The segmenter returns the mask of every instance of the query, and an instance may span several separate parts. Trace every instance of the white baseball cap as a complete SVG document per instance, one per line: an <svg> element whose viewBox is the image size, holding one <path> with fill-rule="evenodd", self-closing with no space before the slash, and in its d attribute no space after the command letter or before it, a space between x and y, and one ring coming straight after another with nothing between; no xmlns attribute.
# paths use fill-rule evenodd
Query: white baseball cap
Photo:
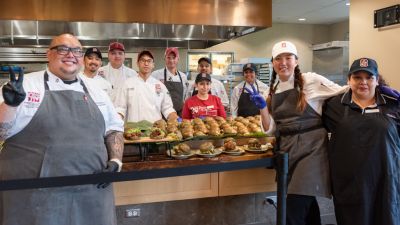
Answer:
<svg viewBox="0 0 400 225"><path fill-rule="evenodd" d="M275 44L272 49L272 57L274 58L280 54L285 53L289 53L293 54L297 56L297 51L296 46L292 43L288 41L282 41Z"/></svg>

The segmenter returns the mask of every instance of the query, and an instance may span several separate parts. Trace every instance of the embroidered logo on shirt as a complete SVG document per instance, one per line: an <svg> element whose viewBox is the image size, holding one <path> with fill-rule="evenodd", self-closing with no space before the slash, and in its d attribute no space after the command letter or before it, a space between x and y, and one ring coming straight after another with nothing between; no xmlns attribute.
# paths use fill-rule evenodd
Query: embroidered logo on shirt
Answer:
<svg viewBox="0 0 400 225"><path fill-rule="evenodd" d="M159 84L155 84L155 90L158 95L160 95L161 91L161 85Z"/></svg>
<svg viewBox="0 0 400 225"><path fill-rule="evenodd" d="M40 100L40 93L36 92L28 92L27 95L27 101L30 102L39 102Z"/></svg>
<svg viewBox="0 0 400 225"><path fill-rule="evenodd" d="M24 102L24 107L28 108L29 109L37 109L40 105L40 93L36 92L28 92L27 95L26 100Z"/></svg>
<svg viewBox="0 0 400 225"><path fill-rule="evenodd" d="M104 78L105 78L105 76L104 71L98 71L98 75Z"/></svg>

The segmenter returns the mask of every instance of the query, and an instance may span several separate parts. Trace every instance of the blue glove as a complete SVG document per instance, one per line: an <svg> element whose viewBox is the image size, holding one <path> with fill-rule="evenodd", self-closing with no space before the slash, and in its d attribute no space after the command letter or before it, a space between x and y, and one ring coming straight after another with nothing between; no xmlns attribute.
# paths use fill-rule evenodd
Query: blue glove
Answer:
<svg viewBox="0 0 400 225"><path fill-rule="evenodd" d="M378 87L381 93L386 95L397 99L397 101L400 101L400 92L396 91L398 90L393 89L388 86L379 85Z"/></svg>
<svg viewBox="0 0 400 225"><path fill-rule="evenodd" d="M257 90L255 88L253 84L251 86L253 91L252 91L245 87L244 89L250 94L250 99L259 109L263 109L268 106L263 96L261 96Z"/></svg>

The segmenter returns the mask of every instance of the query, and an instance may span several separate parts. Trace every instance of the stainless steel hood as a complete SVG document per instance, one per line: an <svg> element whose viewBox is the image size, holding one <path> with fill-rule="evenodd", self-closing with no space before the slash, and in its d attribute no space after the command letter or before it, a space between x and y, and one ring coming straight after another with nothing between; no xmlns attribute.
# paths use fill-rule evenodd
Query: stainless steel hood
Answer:
<svg viewBox="0 0 400 225"><path fill-rule="evenodd" d="M84 46L108 46L109 42L113 40L121 41L130 49L138 48L175 46L192 49L197 48L205 48L250 33L272 26L272 0L192 0L188 1L180 0L52 0L1 0L0 8L4 9L0 15L0 46L47 46L52 38L57 35L68 32L78 36Z"/></svg>
<svg viewBox="0 0 400 225"><path fill-rule="evenodd" d="M138 48L149 48L173 46L191 49L203 49L243 35L263 29L259 27L231 26L183 25L131 23L107 23L85 22L34 21L9 20L0 20L0 47L44 47L48 45L53 37L63 33L72 33L77 36L85 47L97 46L106 48L111 41L119 41L123 43L128 50L134 50Z"/></svg>

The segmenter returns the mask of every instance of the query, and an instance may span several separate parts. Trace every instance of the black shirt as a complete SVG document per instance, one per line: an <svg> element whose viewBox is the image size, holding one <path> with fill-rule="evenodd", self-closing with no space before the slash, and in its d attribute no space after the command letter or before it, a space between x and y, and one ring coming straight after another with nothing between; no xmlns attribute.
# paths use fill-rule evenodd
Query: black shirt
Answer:
<svg viewBox="0 0 400 225"><path fill-rule="evenodd" d="M329 132L334 132L338 123L342 120L344 116L345 106L349 106L349 110L348 112L349 116L358 114L358 115L362 116L366 115L370 113L382 113L393 120L396 124L398 132L400 131L400 105L397 99L391 97L380 93L377 89L376 94L376 104L371 106L364 109L361 109L357 104L352 101L351 97L352 93L350 88L349 91L337 96L327 99L323 107L322 117L324 125Z"/></svg>

